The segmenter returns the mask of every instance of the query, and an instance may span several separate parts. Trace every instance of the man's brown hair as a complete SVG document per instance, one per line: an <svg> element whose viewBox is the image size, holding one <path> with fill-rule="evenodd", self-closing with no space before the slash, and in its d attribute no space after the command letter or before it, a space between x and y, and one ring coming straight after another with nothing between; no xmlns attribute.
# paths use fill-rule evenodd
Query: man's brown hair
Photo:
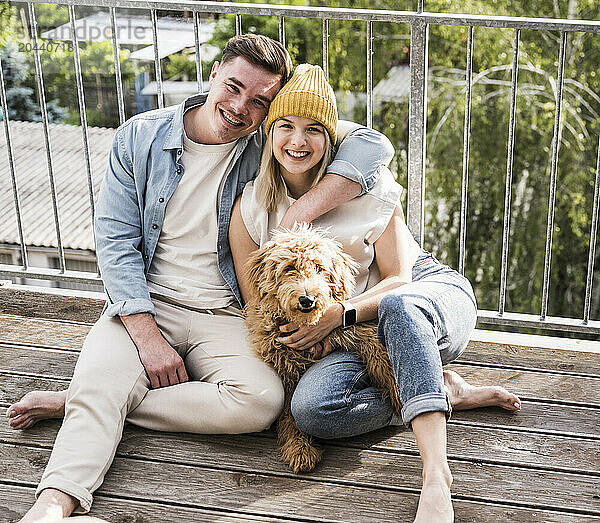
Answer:
<svg viewBox="0 0 600 523"><path fill-rule="evenodd" d="M293 69L291 58L289 54L282 44L266 36L254 34L245 34L231 38L227 43L223 51L221 63L224 64L238 57L243 57L251 63L261 67L271 73L276 74L281 76L281 87L285 84L291 75Z"/></svg>

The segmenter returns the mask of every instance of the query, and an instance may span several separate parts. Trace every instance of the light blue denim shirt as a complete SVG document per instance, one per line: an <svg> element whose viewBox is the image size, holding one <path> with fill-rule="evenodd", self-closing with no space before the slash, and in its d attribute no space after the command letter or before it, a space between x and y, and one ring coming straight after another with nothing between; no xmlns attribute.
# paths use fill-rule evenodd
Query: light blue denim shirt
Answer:
<svg viewBox="0 0 600 523"><path fill-rule="evenodd" d="M146 278L160 234L168 201L184 173L181 158L183 151L183 116L185 112L204 103L207 94L199 94L189 98L177 106L142 113L131 118L117 130L110 153L106 174L99 193L96 209L95 227L97 258L108 299L105 313L111 316L122 316L146 312L154 314L154 307L150 299ZM227 174L218 202L218 224L217 253L220 272L241 305L241 299L228 240L228 230L233 203L247 182L256 177L265 136L262 128L250 135L239 139L232 167ZM373 187L381 170L387 166L393 155L393 149L388 139L376 131L356 125L346 136L337 149L336 155L327 172L338 174L361 184L364 193Z"/></svg>

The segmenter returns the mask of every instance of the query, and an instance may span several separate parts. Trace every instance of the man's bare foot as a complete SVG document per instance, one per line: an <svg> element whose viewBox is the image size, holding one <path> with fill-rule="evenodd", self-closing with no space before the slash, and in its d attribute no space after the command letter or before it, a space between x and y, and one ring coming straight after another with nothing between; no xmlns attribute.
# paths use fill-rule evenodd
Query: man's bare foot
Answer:
<svg viewBox="0 0 600 523"><path fill-rule="evenodd" d="M76 499L61 491L49 488L42 491L35 503L20 521L20 523L52 523L62 521L70 515L80 503Z"/></svg>
<svg viewBox="0 0 600 523"><path fill-rule="evenodd" d="M423 484L414 523L451 523L455 520L451 498L450 486L452 482L452 478L450 474L445 477L424 477Z"/></svg>
<svg viewBox="0 0 600 523"><path fill-rule="evenodd" d="M519 398L502 387L498 386L473 386L466 382L460 375L453 371L444 369L443 374L445 388L453 409L458 410L464 410L481 407L493 406L497 406L507 410L518 411L521 407L521 403Z"/></svg>
<svg viewBox="0 0 600 523"><path fill-rule="evenodd" d="M7 410L6 415L9 419L9 426L15 430L23 430L29 428L42 419L57 418L62 418L64 414L67 390L58 392L50 391L33 391L28 393L18 402L10 406Z"/></svg>

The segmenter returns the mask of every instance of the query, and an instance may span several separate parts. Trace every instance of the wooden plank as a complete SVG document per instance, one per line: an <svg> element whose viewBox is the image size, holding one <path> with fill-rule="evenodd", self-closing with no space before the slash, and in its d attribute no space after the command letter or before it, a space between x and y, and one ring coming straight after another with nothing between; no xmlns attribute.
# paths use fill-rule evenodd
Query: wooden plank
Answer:
<svg viewBox="0 0 600 523"><path fill-rule="evenodd" d="M541 348L503 343L472 341L458 361L462 363L467 362L486 363L492 365L499 365L532 369L541 369L600 376L600 354L596 353L567 350ZM57 320L46 320L38 318L24 318L20 316L0 315L0 342L26 344L43 347L61 347L75 349L80 349L91 326L86 324L78 324Z"/></svg>
<svg viewBox="0 0 600 523"><path fill-rule="evenodd" d="M593 498L597 491L598 477L587 475L492 464L479 461L449 460L454 479L453 491L456 495L483 501L497 501L508 500L533 506L561 509L574 508L600 514L600 499ZM293 476L278 457L274 440L253 435L223 436L160 433L128 427L118 448L119 455L123 456L242 471L246 473L268 473L284 477ZM316 470L302 477L329 483L340 482L372 488L405 490L421 488L421 463L419 457L402 453L353 447L325 444L324 460ZM27 431L9 438L12 442L30 446L33 432ZM526 492L521 491L523 485L527 485Z"/></svg>
<svg viewBox="0 0 600 523"><path fill-rule="evenodd" d="M598 410L584 407L557 405L523 401L521 411L513 413L508 412L498 408L485 408L466 411L454 411L449 424L463 424L539 432L555 434L574 435L596 439L600 439L598 423ZM0 404L7 406L19 400L28 392L34 390L65 390L68 386L69 380L46 379L42 377L16 376L0 372Z"/></svg>
<svg viewBox="0 0 600 523"><path fill-rule="evenodd" d="M226 523L258 522L267 521L275 523L286 521L306 521L292 518L281 519L271 516L267 518L255 515L226 513L203 509L182 507L153 502L115 499L98 494L95 499L90 515L105 518L110 521L146 523L163 523L167 521L175 521L183 523L196 523L203 521ZM458 500L454 504L457 514L456 523L481 523L481 513L486 513L486 522L493 523L497 522L562 523L597 523L600 518L592 516L574 515L551 511L502 506L478 502ZM15 521L24 514L32 504L35 488L0 484L0 509L10 521ZM339 522L343 519L336 519L332 521ZM409 498L416 495L406 494Z"/></svg>
<svg viewBox="0 0 600 523"><path fill-rule="evenodd" d="M530 399L541 399L555 402L586 406L600 407L600 378L592 377L583 377L543 372L536 372L460 364L455 363L448 366L447 368L454 370L469 382L475 385L500 385L520 396Z"/></svg>
<svg viewBox="0 0 600 523"><path fill-rule="evenodd" d="M500 428L555 434L572 435L589 438L600 439L598 420L599 413L598 409L592 408L522 401L522 407L521 411L507 415L506 411L496 408L485 408L462 411L455 411L452 415L451 423Z"/></svg>
<svg viewBox="0 0 600 523"><path fill-rule="evenodd" d="M372 480L359 483L347 477L361 473L367 462L362 459L360 465L331 452L328 460L337 473L332 480L325 480L313 473L302 477L275 475L270 471L226 470L207 466L213 456L202 453L201 465L194 466L162 461L147 461L117 457L100 490L103 494L166 502L199 503L202 508L233 510L265 515L304 517L310 520L329 519L328 514L350 521L406 521L416 509L415 498L408 500L406 494L416 494L420 486L420 469L408 455L400 460L386 453L371 453L367 459L376 458L371 470L379 472L384 484L378 485ZM456 499L508 503L533 508L600 516L600 501L593 499L597 491L597 478L581 475L455 462L452 466L454 478L453 492ZM49 450L4 444L0 448L0 481L12 481L32 486L40 477L49 456ZM172 458L174 445L158 453L153 449L153 460ZM138 440L136 453L144 453L144 445ZM261 461L268 457L260 454Z"/></svg>
<svg viewBox="0 0 600 523"><path fill-rule="evenodd" d="M502 385L516 394L529 399L540 399L576 405L600 407L600 378L581 377L543 372L534 372L460 364L453 364L447 367L457 371L466 379L474 384L493 384ZM50 374L55 377L71 377L77 356L74 352L16 346L0 346L0 371L25 372L34 375Z"/></svg>
<svg viewBox="0 0 600 523"><path fill-rule="evenodd" d="M494 428L458 425L451 423L447 427L447 451L450 459L460 459L479 462L508 464L600 475L600 440L593 440L547 434L543 436ZM400 430L396 427L389 427L377 431L341 441L346 445L389 451L408 452L418 455L418 448L411 430Z"/></svg>
<svg viewBox="0 0 600 523"><path fill-rule="evenodd" d="M600 440L593 440L551 435L536 436L526 433L487 428L448 424L448 455L449 459L533 467L572 472L600 475L600 464L597 458L600 453ZM341 446L376 451L381 451L418 455L418 450L412 431L397 427L389 427L360 436L328 442L327 447ZM39 445L45 447L52 446L60 424L58 420L40 423L27 431L13 431L5 424L0 423L0 441L15 444ZM206 450L212 453L218 453L225 440L240 440L240 446L265 449L264 453L273 454L274 442L259 441L255 438L274 439L271 431L258 435L228 436L193 436L215 447ZM128 455L130 443L145 435L143 430L128 424L124 433L125 442L119 451ZM283 472L288 471L277 462L267 465ZM159 442L165 437L160 433L151 433L150 437ZM188 450L184 450L179 460L185 462ZM187 436L182 435L184 447ZM160 444L153 441L147 445Z"/></svg>
<svg viewBox="0 0 600 523"><path fill-rule="evenodd" d="M566 350L530 347L511 344L475 341L471 340L465 352L460 356L458 362L473 362L486 363L492 365L500 365L533 369L541 369L600 376L600 354L596 353Z"/></svg>
<svg viewBox="0 0 600 523"><path fill-rule="evenodd" d="M80 350L84 340L91 327L87 324L78 324L62 321L45 320L34 318L25 318L21 316L0 315L0 343L13 343L40 346L60 347Z"/></svg>
<svg viewBox="0 0 600 523"><path fill-rule="evenodd" d="M95 500L90 515L110 521L148 523L163 523L167 521L182 523L197 523L201 521L206 521L224 523L267 522L281 523L287 521L303 521L296 519L283 519L245 514L227 514L219 511L177 506L162 503L115 499L98 495ZM33 505L35 488L0 484L0 510L3 518L7 517L6 521L17 521ZM77 523L78 519L74 519L73 523Z"/></svg>
<svg viewBox="0 0 600 523"><path fill-rule="evenodd" d="M69 379L72 375L79 353L57 349L49 349L0 344L0 371L18 372L27 374L42 375L50 377L59 377Z"/></svg>
<svg viewBox="0 0 600 523"><path fill-rule="evenodd" d="M16 315L28 317L67 320L93 324L97 320L101 313L105 303L103 299L80 296L65 292L59 292L55 289L41 289L33 290L29 288L8 285L10 286L0 286L0 314Z"/></svg>

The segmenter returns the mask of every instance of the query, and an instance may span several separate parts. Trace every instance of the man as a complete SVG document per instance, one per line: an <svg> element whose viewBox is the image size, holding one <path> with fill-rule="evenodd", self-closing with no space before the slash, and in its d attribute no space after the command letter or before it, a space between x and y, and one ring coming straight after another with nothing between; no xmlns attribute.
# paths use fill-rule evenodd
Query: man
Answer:
<svg viewBox="0 0 600 523"><path fill-rule="evenodd" d="M220 62L212 66L209 92L189 98L179 106L137 115L117 129L97 207L96 232L98 261L109 300L105 311L86 339L68 392L36 397L37 406L26 398L8 410L12 428L25 428L41 417L61 416L64 403L64 421L37 492L38 500L21 521L47 521L49 513L58 518L91 509L92 493L100 486L114 457L125 420L151 429L205 433L238 433L264 430L276 419L283 403L283 389L276 374L253 354L248 345L240 309L242 304L227 237L232 204L247 182L255 177L265 137L261 126L273 98L291 74L291 58L280 44L263 36L245 35L229 40ZM291 207L281 223L289 227L296 221L309 221L373 186L380 168L387 164L392 154L390 143L376 131L360 128L347 135L323 181ZM370 156L360 151L368 140Z"/></svg>

